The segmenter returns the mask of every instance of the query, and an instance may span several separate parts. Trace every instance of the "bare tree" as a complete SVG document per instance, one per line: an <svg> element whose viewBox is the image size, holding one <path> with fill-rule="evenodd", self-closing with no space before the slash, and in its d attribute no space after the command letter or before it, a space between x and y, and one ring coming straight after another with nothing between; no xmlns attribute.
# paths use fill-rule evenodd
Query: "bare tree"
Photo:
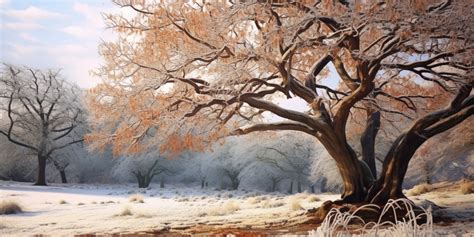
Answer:
<svg viewBox="0 0 474 237"><path fill-rule="evenodd" d="M314 158L314 151L311 146L305 144L301 141L298 141L297 138L290 134L288 134L286 138L293 142L289 143L283 140L271 147L267 147L257 156L257 160L270 165L278 169L291 179L290 184L289 193L293 193L293 181L296 180L296 188L297 192L302 192L302 184L307 181L307 177L310 175L312 159Z"/></svg>
<svg viewBox="0 0 474 237"><path fill-rule="evenodd" d="M63 183L68 183L65 169L70 165L70 161L68 160L57 159L51 158L52 162L55 168L59 171L62 184Z"/></svg>
<svg viewBox="0 0 474 237"><path fill-rule="evenodd" d="M76 131L81 121L81 105L79 99L81 90L76 86L68 83L60 78L59 71L50 70L42 71L30 68L21 68L10 65L5 65L2 69L0 77L0 104L1 116L0 134L7 137L10 142L29 150L37 156L38 164L38 169L36 185L46 185L45 177L47 160L56 152L71 145L82 142L82 137Z"/></svg>
<svg viewBox="0 0 474 237"><path fill-rule="evenodd" d="M105 15L108 25L122 36L119 41L102 43L100 50L107 63L97 71L107 80L91 93L91 110L96 114L108 111L106 119L98 121L96 132L90 136L96 142L113 143L125 152L146 140L151 130L157 129L173 151L190 147L200 147L208 141L227 135L241 135L254 132L293 130L309 134L319 141L335 161L345 187L340 198L346 203L367 202L382 204L393 198L403 197L402 183L411 158L419 146L432 137L457 125L474 113L472 53L474 49L471 4L467 1L441 0L361 1L230 1L154 4L123 0L116 0L116 5L133 9L137 15L132 20L120 15ZM381 175L375 183L366 182L359 158L347 138L347 124L358 110L366 113L362 119L367 128L362 139L362 158L374 174L374 142L381 123L390 124L402 119L415 120L397 138L385 158ZM275 98L297 98L307 105L308 111L298 111L275 104ZM427 111L431 98L439 93L453 97L447 108L443 109L448 99ZM272 122L259 119L264 112L281 117L284 121ZM338 79L338 87L330 87L320 80L328 77ZM232 121L236 117L248 122L245 127ZM198 136L194 131L195 126L209 131ZM129 41L127 36L140 34L139 40ZM119 129L101 124L120 124ZM115 139L100 139L107 135Z"/></svg>
<svg viewBox="0 0 474 237"><path fill-rule="evenodd" d="M158 165L159 159L158 157L153 163L153 164L143 171L138 169L133 170L132 173L136 178L138 183L138 187L141 188L148 188L151 182L154 177L163 173L167 171L168 170L164 167Z"/></svg>

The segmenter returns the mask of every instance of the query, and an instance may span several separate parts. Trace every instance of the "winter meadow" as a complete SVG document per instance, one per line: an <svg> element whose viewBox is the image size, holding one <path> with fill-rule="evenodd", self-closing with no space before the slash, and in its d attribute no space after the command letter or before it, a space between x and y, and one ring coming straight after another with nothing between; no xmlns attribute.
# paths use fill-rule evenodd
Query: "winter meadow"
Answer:
<svg viewBox="0 0 474 237"><path fill-rule="evenodd" d="M462 0L190 0L40 0L0 0L0 236L308 236L317 237L346 236L463 237L474 236L474 68L474 3Z"/></svg>

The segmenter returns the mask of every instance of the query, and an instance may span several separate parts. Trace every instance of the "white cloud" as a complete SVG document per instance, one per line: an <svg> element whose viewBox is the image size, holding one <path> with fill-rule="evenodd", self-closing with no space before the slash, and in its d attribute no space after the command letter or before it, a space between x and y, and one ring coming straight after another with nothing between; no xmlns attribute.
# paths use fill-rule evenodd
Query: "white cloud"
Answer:
<svg viewBox="0 0 474 237"><path fill-rule="evenodd" d="M76 2L73 5L73 10L79 13L85 17L88 23L95 25L96 27L105 25L103 23L102 17L100 13L100 8L92 6L87 4Z"/></svg>
<svg viewBox="0 0 474 237"><path fill-rule="evenodd" d="M90 87L100 82L98 78L92 76L88 73L99 66L102 61L97 52L97 46L100 38L112 38L112 31L105 31L105 26L100 13L104 11L114 12L118 10L113 8L112 4L102 5L89 4L78 2L66 4L64 11L67 16L52 12L44 11L49 9L45 8L29 7L21 11L8 9L2 13L8 23L4 22L0 27L4 29L6 28L15 30L14 40L8 42L4 42L5 48L5 60L18 65L26 65L39 68L63 68L62 73L65 78L76 83L82 87ZM47 22L39 22L39 20L61 17L65 21L60 24L49 25L46 25ZM35 34L27 31L41 28L53 31L55 39L51 39L46 31ZM25 12L32 13L31 17L25 16Z"/></svg>
<svg viewBox="0 0 474 237"><path fill-rule="evenodd" d="M74 2L72 9L86 20L81 22L81 25L72 25L59 29L63 32L78 38L85 38L98 40L103 33L104 33L105 25L102 18L100 12L105 9L99 7L83 3L78 2Z"/></svg>
<svg viewBox="0 0 474 237"><path fill-rule="evenodd" d="M46 10L41 9L34 6L29 6L28 8L21 10L9 10L5 11L5 15L8 17L23 21L30 21L43 19L54 18L63 16L64 15L58 13Z"/></svg>
<svg viewBox="0 0 474 237"><path fill-rule="evenodd" d="M0 7L2 7L8 5L10 2L10 0L0 0Z"/></svg>
<svg viewBox="0 0 474 237"><path fill-rule="evenodd" d="M22 32L24 33L20 33L19 36L21 38L27 41L35 43L38 42L38 39L32 35L28 33Z"/></svg>
<svg viewBox="0 0 474 237"><path fill-rule="evenodd" d="M25 44L11 43L7 45L12 48L9 53L9 62L24 65L41 68L62 68L62 74L66 79L77 84L81 87L86 88L91 87L101 81L97 78L91 76L89 72L94 69L100 64L101 60L96 53L96 45L64 44L55 45L35 43Z"/></svg>
<svg viewBox="0 0 474 237"><path fill-rule="evenodd" d="M26 45L15 43L11 43L7 45L13 49L9 53L11 57L12 58L18 60L25 59L25 58L29 59L35 56L40 49L40 48L37 47L32 45Z"/></svg>
<svg viewBox="0 0 474 237"><path fill-rule="evenodd" d="M3 24L3 28L7 29L16 30L30 30L43 28L40 24L32 22L6 22Z"/></svg>
<svg viewBox="0 0 474 237"><path fill-rule="evenodd" d="M90 38L90 37L99 35L99 31L94 29L89 28L91 27L77 26L69 26L64 28L63 27L62 31L73 36L80 38Z"/></svg>

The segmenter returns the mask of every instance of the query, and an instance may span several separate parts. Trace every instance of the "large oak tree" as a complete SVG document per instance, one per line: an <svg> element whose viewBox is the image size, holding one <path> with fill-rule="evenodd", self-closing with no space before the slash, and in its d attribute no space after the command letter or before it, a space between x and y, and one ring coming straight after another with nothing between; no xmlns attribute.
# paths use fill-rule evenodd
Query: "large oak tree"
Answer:
<svg viewBox="0 0 474 237"><path fill-rule="evenodd" d="M346 202L367 202L383 204L390 198L404 197L401 187L411 157L426 140L462 122L474 112L472 59L473 49L472 7L469 1L452 0L344 1L313 0L297 1L180 1L147 3L135 0L116 0L116 5L133 10L134 15L105 15L106 22L119 35L116 41L103 43L99 49L106 62L97 72L105 82L90 91L89 100L96 131L87 137L97 147L112 143L116 152L133 152L145 147L161 145L161 149L174 153L186 148L204 149L209 142L227 135L238 135L262 131L294 130L312 135L325 147L336 163L343 182L342 200ZM414 118L413 123L400 133L384 159L383 170L374 184L366 181L360 159L365 161L376 178L374 147L379 128L406 118ZM363 120L365 127L361 140L362 152L359 158L347 140L347 122L357 122L357 117ZM297 111L278 105L275 100L282 98L298 98L307 105L307 111ZM427 113L424 109L439 94L451 100L431 106L438 109ZM270 122L261 114L270 113L285 119L279 122ZM327 86L332 82L338 80L338 86Z"/></svg>

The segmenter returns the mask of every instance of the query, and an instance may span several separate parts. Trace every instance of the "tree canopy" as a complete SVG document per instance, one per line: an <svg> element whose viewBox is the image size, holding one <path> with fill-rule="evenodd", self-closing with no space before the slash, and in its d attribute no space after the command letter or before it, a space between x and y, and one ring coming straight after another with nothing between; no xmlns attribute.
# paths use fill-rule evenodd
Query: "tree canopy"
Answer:
<svg viewBox="0 0 474 237"><path fill-rule="evenodd" d="M411 157L419 146L429 138L460 123L474 112L472 58L473 50L472 33L473 16L469 1L436 0L366 1L185 1L148 3L144 1L116 0L117 6L132 8L136 14L132 17L110 14L105 15L106 22L118 35L118 40L104 43L99 47L106 63L96 71L105 81L89 92L89 106L95 131L86 138L99 148L111 143L117 153L140 151L143 147L160 146L162 152L176 153L184 149L205 149L211 142L224 136L245 134L258 131L293 130L310 134L321 143L336 162L344 184L343 200L351 202L368 201L378 203L401 195L401 184ZM384 160L383 173L374 185L366 183L357 155L347 140L347 122L363 121L362 155L375 177L374 152L375 140L379 127L396 123L404 119L416 119L396 140ZM299 111L281 106L274 102L279 98L297 98L308 107L306 111ZM265 112L281 117L282 121L272 122L264 117ZM442 109L450 97L454 98L447 108ZM437 110L427 114L426 109Z"/></svg>

